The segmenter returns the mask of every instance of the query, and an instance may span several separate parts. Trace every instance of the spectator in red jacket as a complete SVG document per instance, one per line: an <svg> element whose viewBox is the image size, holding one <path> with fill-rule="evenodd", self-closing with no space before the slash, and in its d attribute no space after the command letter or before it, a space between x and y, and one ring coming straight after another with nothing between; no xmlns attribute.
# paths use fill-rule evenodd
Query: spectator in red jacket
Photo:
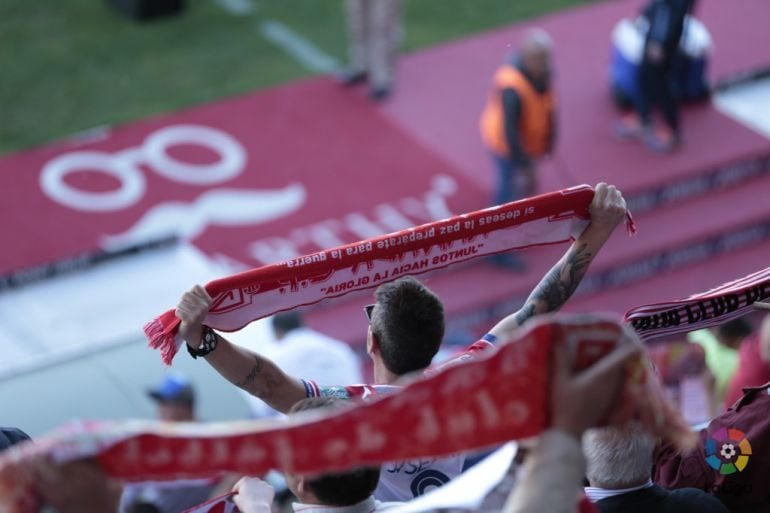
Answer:
<svg viewBox="0 0 770 513"><path fill-rule="evenodd" d="M682 454L669 444L663 444L658 447L654 461L653 481L665 488L694 487L709 491L722 501L731 513L770 513L770 489L767 485L767 478L770 473L770 387L770 381L763 386L748 389L742 398L731 408L711 421L707 428L701 430L699 443L692 451Z"/></svg>

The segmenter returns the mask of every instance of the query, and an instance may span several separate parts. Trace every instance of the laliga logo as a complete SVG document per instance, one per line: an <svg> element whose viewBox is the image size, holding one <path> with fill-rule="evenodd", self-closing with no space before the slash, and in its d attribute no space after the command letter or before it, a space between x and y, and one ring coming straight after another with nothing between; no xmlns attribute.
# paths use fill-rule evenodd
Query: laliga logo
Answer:
<svg viewBox="0 0 770 513"><path fill-rule="evenodd" d="M61 205L83 212L115 212L132 207L145 195L146 179L140 166L143 164L154 172L170 180L188 185L209 186L232 180L243 171L248 157L242 145L227 133L209 127L194 125L172 125L151 133L140 147L134 147L113 153L98 151L77 151L58 156L45 165L40 176L40 187L47 196ZM264 190L233 188L208 189L191 203L171 201L151 207L127 232L105 238L105 245L120 244L144 241L174 234L186 238L194 238L210 224L221 225L244 225L265 222L292 213L304 204L306 193L302 184L294 183L282 189ZM67 175L82 170L96 170L112 177L121 184L117 190L95 192L78 189L65 181ZM202 146L216 153L219 158L215 163L195 164L174 159L168 152L169 147L182 144Z"/></svg>
<svg viewBox="0 0 770 513"><path fill-rule="evenodd" d="M705 446L706 461L708 465L723 475L729 475L734 473L743 471L747 465L749 457L752 453L751 445L743 432L737 429L733 429L721 428L713 434L712 438L707 440Z"/></svg>

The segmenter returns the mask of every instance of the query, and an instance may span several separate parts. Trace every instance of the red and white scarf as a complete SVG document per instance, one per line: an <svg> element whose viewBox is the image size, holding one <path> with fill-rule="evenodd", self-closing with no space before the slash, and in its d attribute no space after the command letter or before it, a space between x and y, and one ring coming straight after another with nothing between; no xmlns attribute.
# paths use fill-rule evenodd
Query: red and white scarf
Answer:
<svg viewBox="0 0 770 513"><path fill-rule="evenodd" d="M213 498L206 502L184 511L183 513L240 513L240 511L232 500L234 493L230 492Z"/></svg>
<svg viewBox="0 0 770 513"><path fill-rule="evenodd" d="M257 476L273 468L308 474L346 469L355 466L378 465L384 462L446 455L537 435L549 425L550 354L557 343L562 343L574 354L577 367L588 367L623 340L623 326L615 319L588 320L580 316L556 318L542 317L517 334L516 342L503 345L497 351L485 351L465 363L450 367L409 383L402 391L337 411L313 410L287 420L234 422L217 424L187 424L134 421L76 424L39 441L13 447L0 457L0 513L26 513L30 510L29 491L34 482L24 463L35 455L46 454L59 461L93 456L107 475L127 480L154 480L204 477L224 471ZM667 404L647 365L640 361L630 365L618 412L626 418L636 414L652 433L687 446L693 440L691 431Z"/></svg>
<svg viewBox="0 0 770 513"><path fill-rule="evenodd" d="M204 286L214 301L204 323L223 332L235 331L262 317L361 290L372 288L401 276L421 274L475 258L511 250L566 242L578 236L589 222L589 207L594 194L592 187L582 185L416 227L278 263L210 282ZM175 338L179 322L172 309L145 325L144 330L153 348L160 349L163 361L169 365L182 341ZM633 233L635 227L629 215L627 228Z"/></svg>
<svg viewBox="0 0 770 513"><path fill-rule="evenodd" d="M700 294L693 295L685 299L636 307L626 312L625 319L644 340L686 332L718 325L747 314L751 310L754 303L770 298L770 267L740 279L735 280Z"/></svg>

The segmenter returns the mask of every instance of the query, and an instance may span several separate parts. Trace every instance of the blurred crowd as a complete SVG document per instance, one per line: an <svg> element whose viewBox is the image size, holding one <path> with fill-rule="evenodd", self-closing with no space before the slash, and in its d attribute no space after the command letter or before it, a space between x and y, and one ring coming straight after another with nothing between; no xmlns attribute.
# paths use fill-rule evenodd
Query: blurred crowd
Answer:
<svg viewBox="0 0 770 513"><path fill-rule="evenodd" d="M613 351L588 367L577 369L574 355L559 347L553 356L549 411L550 427L536 439L521 444L518 454L480 510L514 512L717 512L752 513L770 511L770 492L764 485L770 469L766 456L770 447L770 314L756 313L645 348L639 339L617 340ZM351 401L368 401L398 389L406 376L424 373L434 362L444 335L444 307L437 295L415 278L401 278L376 288L373 304L365 307L367 363L346 344L307 327L299 311L276 314L271 321L275 340L238 345L204 324L212 300L204 288L196 285L181 297L175 311L188 352L242 391L254 419L293 416L312 409L337 409ZM117 483L104 474L96 461L84 460L61 464L45 460L35 462L36 490L43 505L59 512L179 513L226 494L242 513L277 511L348 513L397 510L406 502L462 477L479 455L458 455L317 475L274 472L260 476L214 475L206 479ZM556 94L551 84L553 41L545 31L528 30L515 54L508 55L496 73L478 125L498 178L492 204L501 204L537 193L537 161L551 154L556 144ZM694 0L655 0L647 3L632 27L641 46L633 66L633 91L619 90L629 111L614 128L621 137L642 139L653 151L670 152L682 142L678 106L682 98L677 86L683 55L681 46ZM523 306L505 317L449 363L472 360L516 340L516 333L535 317L558 311L570 298L601 248L628 213L623 195L614 186L599 183L590 209L591 223L535 287ZM395 51L401 34L398 0L347 0L351 63L338 77L344 86L368 82L372 99L385 101L393 92ZM640 419L609 420L623 405L622 391L630 362L645 353L668 398L699 437L695 449L684 453L652 435ZM183 374L169 372L146 396L157 405L157 420L167 423L199 423L194 384ZM736 427L754 449L749 465L736 463ZM2 429L1 449L20 443L34 443L19 428ZM493 263L520 270L524 267L514 255L496 256ZM652 108L661 110L665 126L654 128ZM713 438L724 429L729 438ZM612 85L623 89L622 79Z"/></svg>

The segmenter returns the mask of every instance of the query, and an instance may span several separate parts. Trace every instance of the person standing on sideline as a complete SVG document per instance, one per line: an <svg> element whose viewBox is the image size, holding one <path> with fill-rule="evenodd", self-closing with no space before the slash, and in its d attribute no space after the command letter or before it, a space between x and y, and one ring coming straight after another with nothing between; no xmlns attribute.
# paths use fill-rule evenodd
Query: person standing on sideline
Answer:
<svg viewBox="0 0 770 513"><path fill-rule="evenodd" d="M551 152L554 144L555 128L554 112L555 104L550 82L552 42L548 34L541 29L534 29L525 34L519 54L510 56L507 62L496 71L486 105L481 115L480 126L482 139L492 156L498 175L498 185L492 202L497 205L533 195L537 188L535 160Z"/></svg>
<svg viewBox="0 0 770 513"><path fill-rule="evenodd" d="M651 150L658 152L669 152L681 144L681 136L678 100L676 90L674 66L684 28L685 17L693 8L695 0L654 0L642 11L649 24L645 40L642 58L638 74L639 92L635 107L636 112L622 119L617 129L618 135L624 138L643 137ZM653 131L651 119L652 109L655 104L659 107L666 126Z"/></svg>
<svg viewBox="0 0 770 513"><path fill-rule="evenodd" d="M391 92L394 73L395 52L398 41L400 0L346 0L346 10L348 26L350 62L349 67L340 73L339 80L343 85L349 86L368 80L370 85L370 97L377 101L385 100Z"/></svg>
<svg viewBox="0 0 770 513"><path fill-rule="evenodd" d="M496 71L486 105L479 120L482 139L492 157L497 173L497 184L493 199L493 205L499 205L534 195L537 188L535 160L551 152L555 142L555 104L551 86L551 54L553 45L550 36L541 29L532 29L525 35L519 54L514 54ZM491 257L492 264L520 271L524 269L523 263L516 255L502 254Z"/></svg>

